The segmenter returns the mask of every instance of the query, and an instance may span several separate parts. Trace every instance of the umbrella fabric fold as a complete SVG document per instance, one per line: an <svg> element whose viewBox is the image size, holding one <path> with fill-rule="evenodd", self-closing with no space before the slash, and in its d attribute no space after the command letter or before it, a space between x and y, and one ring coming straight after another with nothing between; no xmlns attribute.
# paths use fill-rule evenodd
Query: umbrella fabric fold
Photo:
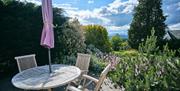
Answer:
<svg viewBox="0 0 180 91"><path fill-rule="evenodd" d="M43 24L44 22L41 38L41 42L40 44L45 47L48 48L54 48L54 38L53 23L53 16L52 5L52 1L50 0L42 0L42 10Z"/></svg>

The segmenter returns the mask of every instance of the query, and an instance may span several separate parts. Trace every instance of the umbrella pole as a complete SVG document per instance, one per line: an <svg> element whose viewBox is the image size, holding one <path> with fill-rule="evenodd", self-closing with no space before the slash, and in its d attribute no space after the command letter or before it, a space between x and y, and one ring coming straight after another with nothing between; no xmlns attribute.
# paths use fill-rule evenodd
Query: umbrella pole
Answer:
<svg viewBox="0 0 180 91"><path fill-rule="evenodd" d="M50 48L48 48L48 52L49 64L49 72L52 73L51 64L51 53Z"/></svg>

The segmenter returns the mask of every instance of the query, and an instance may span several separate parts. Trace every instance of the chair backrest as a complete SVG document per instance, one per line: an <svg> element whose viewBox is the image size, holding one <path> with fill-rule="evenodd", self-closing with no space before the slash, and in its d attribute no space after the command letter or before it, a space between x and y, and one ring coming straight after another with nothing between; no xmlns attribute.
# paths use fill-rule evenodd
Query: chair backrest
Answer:
<svg viewBox="0 0 180 91"><path fill-rule="evenodd" d="M111 64L108 64L102 72L99 78L99 81L98 81L94 90L95 91L99 91L99 90L101 86L104 81L104 78L105 80L107 73L108 75L109 69L110 71Z"/></svg>
<svg viewBox="0 0 180 91"><path fill-rule="evenodd" d="M76 61L76 65L74 65L80 68L80 70L88 71L89 66L90 62L91 55L87 54L78 53L78 56Z"/></svg>
<svg viewBox="0 0 180 91"><path fill-rule="evenodd" d="M37 67L36 59L35 58L35 54L30 54L32 55L27 55L15 57L15 59L16 59L19 71L20 72L29 68Z"/></svg>

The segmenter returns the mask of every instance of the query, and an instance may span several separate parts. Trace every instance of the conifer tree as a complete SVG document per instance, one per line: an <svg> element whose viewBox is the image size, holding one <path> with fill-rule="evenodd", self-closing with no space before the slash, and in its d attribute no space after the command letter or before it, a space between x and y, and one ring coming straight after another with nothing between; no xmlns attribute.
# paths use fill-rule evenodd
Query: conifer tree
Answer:
<svg viewBox="0 0 180 91"><path fill-rule="evenodd" d="M155 32L155 36L157 36L157 43L159 46L164 36L165 32L166 24L165 25L166 16L163 15L163 12L161 8L162 4L162 0L138 0L139 2L138 6L136 7L135 8L135 12L133 16L134 16L131 24L130 25L130 29L128 31L128 35L129 41L128 39L129 45L133 48L138 48L138 47L140 43L145 41L147 36L149 36L151 33L151 29L154 28Z"/></svg>

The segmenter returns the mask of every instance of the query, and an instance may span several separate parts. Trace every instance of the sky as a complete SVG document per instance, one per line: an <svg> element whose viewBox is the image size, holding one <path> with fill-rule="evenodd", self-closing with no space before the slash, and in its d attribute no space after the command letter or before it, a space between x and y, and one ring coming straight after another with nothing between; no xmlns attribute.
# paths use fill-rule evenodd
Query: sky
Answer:
<svg viewBox="0 0 180 91"><path fill-rule="evenodd" d="M56 7L63 8L65 12L65 16L66 15L73 18L77 18L80 22L83 25L94 24L98 24L103 26L106 27L109 34L109 35L113 35L117 33L124 36L127 36L127 30L129 29L131 21L132 21L133 17L133 10L136 5L137 7L138 1L139 0L52 0L53 4L53 7ZM180 30L180 0L162 0L163 2L162 8L163 10L164 15L166 15L168 16L165 22L171 30ZM26 1L35 3L39 5L41 4L41 0L26 0Z"/></svg>

